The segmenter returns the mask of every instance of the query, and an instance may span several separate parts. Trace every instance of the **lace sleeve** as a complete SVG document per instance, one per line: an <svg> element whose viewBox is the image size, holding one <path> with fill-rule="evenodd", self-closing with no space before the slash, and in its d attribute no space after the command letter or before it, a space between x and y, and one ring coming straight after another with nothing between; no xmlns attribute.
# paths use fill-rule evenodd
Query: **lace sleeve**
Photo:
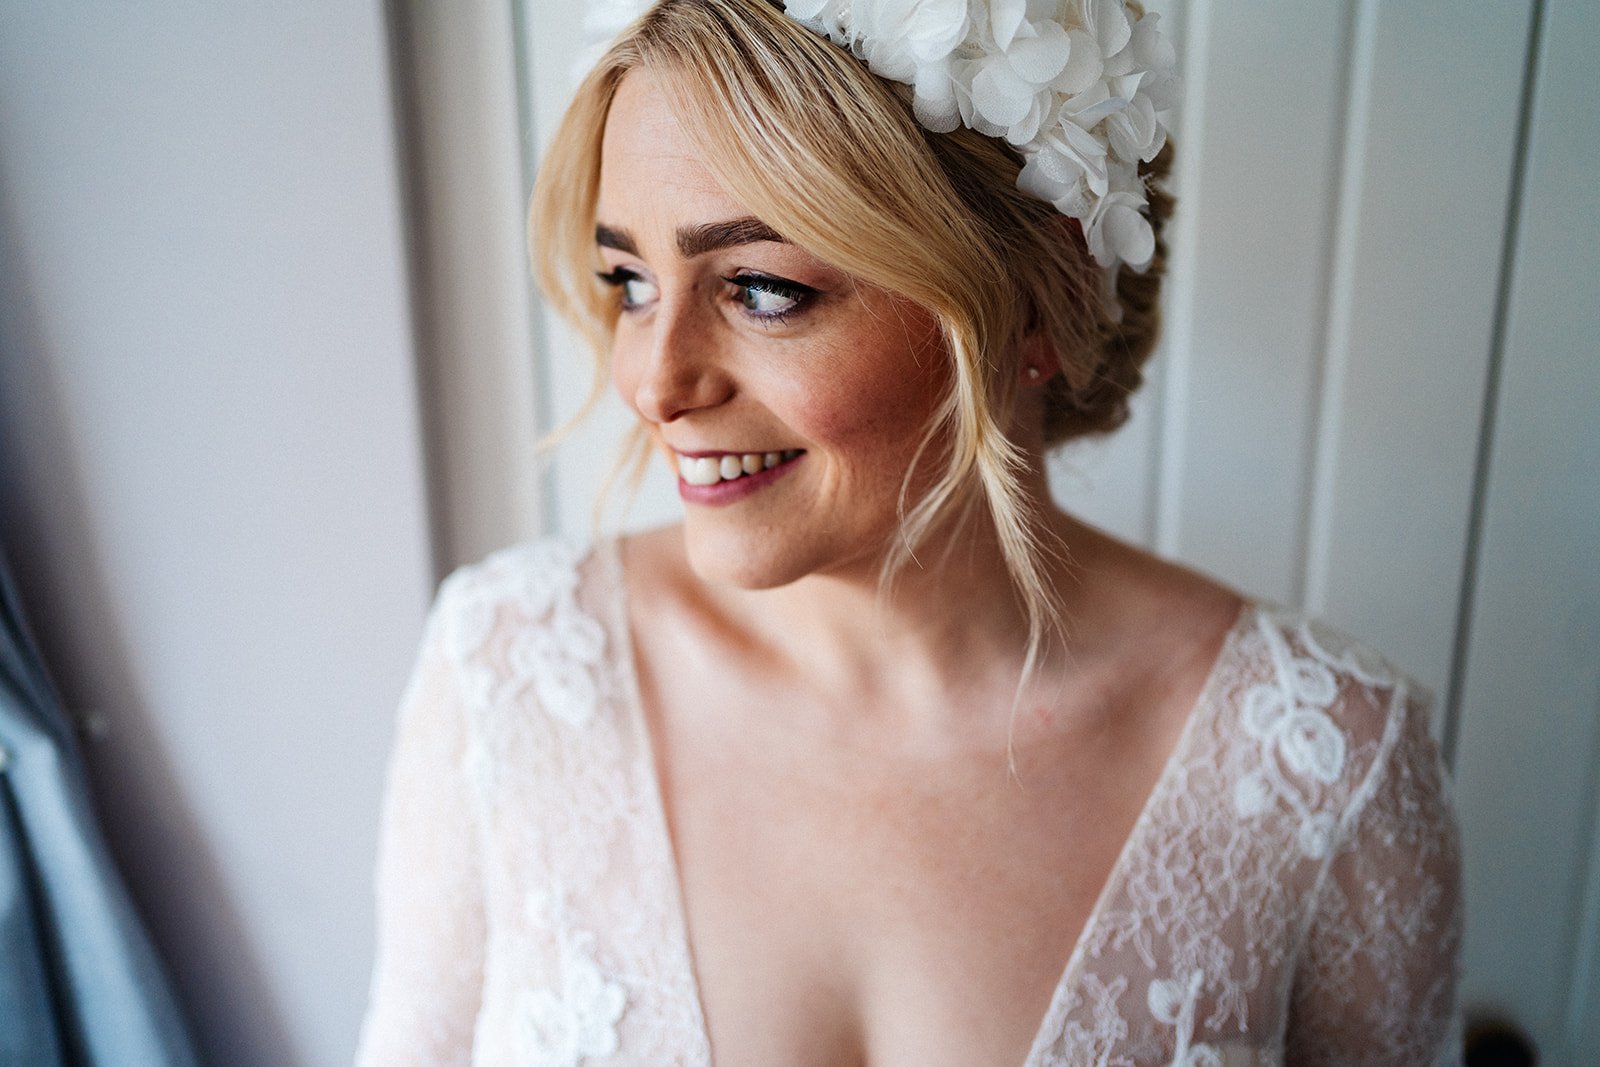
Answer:
<svg viewBox="0 0 1600 1067"><path fill-rule="evenodd" d="M1381 757L1352 805L1353 819L1325 874L1296 971L1286 1039L1286 1061L1293 1064L1388 1067L1459 1063L1462 1045L1456 997L1463 921L1459 834L1446 771L1428 728L1429 692L1413 684L1394 698L1402 703L1391 717Z"/></svg>
<svg viewBox="0 0 1600 1067"><path fill-rule="evenodd" d="M447 580L431 610L418 657L400 703L395 741L388 762L376 872L377 952L355 1060L357 1067L468 1064L482 983L485 932L477 838L463 762L466 726L465 711L446 635L450 584Z"/></svg>

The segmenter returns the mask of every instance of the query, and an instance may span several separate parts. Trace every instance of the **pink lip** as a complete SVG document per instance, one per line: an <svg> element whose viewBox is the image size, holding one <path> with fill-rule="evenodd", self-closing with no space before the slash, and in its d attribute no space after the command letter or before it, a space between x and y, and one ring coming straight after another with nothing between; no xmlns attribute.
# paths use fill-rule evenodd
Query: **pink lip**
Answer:
<svg viewBox="0 0 1600 1067"><path fill-rule="evenodd" d="M786 474L806 454L802 453L789 460L783 461L773 467L729 481L721 481L712 485L691 485L680 477L678 483L679 496L687 503L715 506L729 505L771 484ZM685 452L680 454L695 458L720 456L731 453L708 452L700 453Z"/></svg>

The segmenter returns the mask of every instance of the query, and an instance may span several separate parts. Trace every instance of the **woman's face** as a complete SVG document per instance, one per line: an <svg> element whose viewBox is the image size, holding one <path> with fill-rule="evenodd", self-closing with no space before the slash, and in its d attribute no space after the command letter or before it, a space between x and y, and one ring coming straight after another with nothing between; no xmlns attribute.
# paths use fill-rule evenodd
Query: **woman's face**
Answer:
<svg viewBox="0 0 1600 1067"><path fill-rule="evenodd" d="M596 240L621 309L613 347L614 384L648 427L677 479L686 512L685 537L691 564L703 579L756 589L782 585L808 574L875 568L897 524L899 489L950 373L934 316L905 299L855 281L766 228L706 168L647 72L635 70L619 86L604 133Z"/></svg>

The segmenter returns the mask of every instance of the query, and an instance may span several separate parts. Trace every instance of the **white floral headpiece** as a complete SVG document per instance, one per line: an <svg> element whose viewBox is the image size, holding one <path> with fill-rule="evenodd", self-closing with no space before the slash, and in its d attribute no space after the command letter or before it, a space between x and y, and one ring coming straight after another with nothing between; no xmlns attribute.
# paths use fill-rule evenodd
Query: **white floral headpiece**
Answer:
<svg viewBox="0 0 1600 1067"><path fill-rule="evenodd" d="M1155 12L1133 20L1123 0L783 0L786 15L861 57L876 76L912 87L915 118L927 129L944 134L964 125L985 135L1004 138L1025 158L1018 185L1081 223L1091 255L1113 275L1121 264L1140 272L1149 266L1156 246L1138 163L1152 161L1167 141L1164 113L1176 103L1179 91L1173 46L1159 31ZM651 0L598 0L585 21L590 34L609 38L649 7Z"/></svg>

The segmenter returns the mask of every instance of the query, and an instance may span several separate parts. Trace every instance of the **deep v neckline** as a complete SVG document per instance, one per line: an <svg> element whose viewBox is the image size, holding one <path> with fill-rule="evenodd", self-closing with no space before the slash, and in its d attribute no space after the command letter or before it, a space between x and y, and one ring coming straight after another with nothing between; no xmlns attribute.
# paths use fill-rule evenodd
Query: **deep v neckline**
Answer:
<svg viewBox="0 0 1600 1067"><path fill-rule="evenodd" d="M635 750L643 777L642 790L654 845L662 856L667 885L660 890L667 895L674 928L662 934L689 969L681 984L691 992L693 1013L704 1047L711 1048L700 981L690 940L681 871L668 820L655 743L643 705L620 537L607 538L598 548L607 572L611 639L615 642L620 663L624 726L639 739ZM1110 901L1119 893L1130 861L1149 832L1149 824L1178 767L1188 762L1201 723L1214 708L1213 692L1248 622L1254 618L1258 605L1245 596L1212 661L1195 701L1188 709L1177 740L1162 767L1114 861L1079 932L1033 1036L1029 1052L1020 1067L1035 1067L1057 1036L1068 995L1080 979L1085 950Z"/></svg>

